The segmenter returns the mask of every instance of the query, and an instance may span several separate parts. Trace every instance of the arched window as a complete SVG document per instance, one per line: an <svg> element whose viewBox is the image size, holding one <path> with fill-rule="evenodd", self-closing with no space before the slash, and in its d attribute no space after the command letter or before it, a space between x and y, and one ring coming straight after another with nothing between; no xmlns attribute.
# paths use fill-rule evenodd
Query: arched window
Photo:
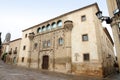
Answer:
<svg viewBox="0 0 120 80"><path fill-rule="evenodd" d="M52 23L52 28L56 28L56 26L57 26L55 22Z"/></svg>
<svg viewBox="0 0 120 80"><path fill-rule="evenodd" d="M50 30L51 28L50 24L49 23L46 27L47 30Z"/></svg>
<svg viewBox="0 0 120 80"><path fill-rule="evenodd" d="M42 31L46 31L46 27L44 25L42 28Z"/></svg>
<svg viewBox="0 0 120 80"><path fill-rule="evenodd" d="M59 45L62 45L64 42L63 38L61 36L58 40Z"/></svg>
<svg viewBox="0 0 120 80"><path fill-rule="evenodd" d="M43 31L41 30L43 29L39 28L37 29L37 33L39 33Z"/></svg>
<svg viewBox="0 0 120 80"><path fill-rule="evenodd" d="M57 23L57 25L58 27L62 27L62 21L60 19Z"/></svg>

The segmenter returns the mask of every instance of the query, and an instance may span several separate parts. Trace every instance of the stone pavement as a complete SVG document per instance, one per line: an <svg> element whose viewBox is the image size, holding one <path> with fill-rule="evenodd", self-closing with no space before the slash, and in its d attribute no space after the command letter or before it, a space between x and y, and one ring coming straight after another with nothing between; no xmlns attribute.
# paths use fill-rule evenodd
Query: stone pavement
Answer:
<svg viewBox="0 0 120 80"><path fill-rule="evenodd" d="M24 68L20 67L18 67L6 64L1 61L0 62L0 80L120 80L120 74L112 75L109 76L105 78L100 78L88 76L76 76L63 74L54 72L46 71L41 71L29 69Z"/></svg>

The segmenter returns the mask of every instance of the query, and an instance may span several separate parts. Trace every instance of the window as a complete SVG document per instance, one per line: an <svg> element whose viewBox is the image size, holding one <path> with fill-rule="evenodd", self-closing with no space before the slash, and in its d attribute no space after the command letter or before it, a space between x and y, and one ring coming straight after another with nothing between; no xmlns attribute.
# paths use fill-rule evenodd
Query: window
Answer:
<svg viewBox="0 0 120 80"><path fill-rule="evenodd" d="M46 27L44 25L42 28L42 31L46 31Z"/></svg>
<svg viewBox="0 0 120 80"><path fill-rule="evenodd" d="M85 53L84 55L83 53L83 60L85 61L89 61L90 59L89 53Z"/></svg>
<svg viewBox="0 0 120 80"><path fill-rule="evenodd" d="M59 45L62 45L64 42L63 38L59 38L58 41Z"/></svg>
<svg viewBox="0 0 120 80"><path fill-rule="evenodd" d="M62 21L60 19L57 23L57 25L58 27L62 27Z"/></svg>
<svg viewBox="0 0 120 80"><path fill-rule="evenodd" d="M50 24L49 23L46 27L47 30L50 30L51 28Z"/></svg>
<svg viewBox="0 0 120 80"><path fill-rule="evenodd" d="M39 33L43 31L41 30L43 29L39 28L37 29L37 33Z"/></svg>
<svg viewBox="0 0 120 80"><path fill-rule="evenodd" d="M24 62L24 57L22 57L22 62Z"/></svg>
<svg viewBox="0 0 120 80"><path fill-rule="evenodd" d="M36 49L38 45L36 42L34 45L34 49Z"/></svg>
<svg viewBox="0 0 120 80"><path fill-rule="evenodd" d="M12 53L12 47L11 50L9 52L10 56Z"/></svg>
<svg viewBox="0 0 120 80"><path fill-rule="evenodd" d="M12 51L12 47L11 50L9 51Z"/></svg>
<svg viewBox="0 0 120 80"><path fill-rule="evenodd" d="M47 41L47 46L50 47L51 45L50 40Z"/></svg>
<svg viewBox="0 0 120 80"><path fill-rule="evenodd" d="M43 41L43 48L46 48L47 46L47 41Z"/></svg>
<svg viewBox="0 0 120 80"><path fill-rule="evenodd" d="M82 41L88 41L88 34L84 34L83 36L82 34Z"/></svg>
<svg viewBox="0 0 120 80"><path fill-rule="evenodd" d="M52 24L52 28L56 28L56 23L54 21Z"/></svg>
<svg viewBox="0 0 120 80"><path fill-rule="evenodd" d="M86 15L82 15L84 16L81 16L81 21L85 21L86 19Z"/></svg>
<svg viewBox="0 0 120 80"><path fill-rule="evenodd" d="M26 48L25 44L23 47L23 50L27 49Z"/></svg>
<svg viewBox="0 0 120 80"><path fill-rule="evenodd" d="M27 34L25 34L25 38L27 38Z"/></svg>

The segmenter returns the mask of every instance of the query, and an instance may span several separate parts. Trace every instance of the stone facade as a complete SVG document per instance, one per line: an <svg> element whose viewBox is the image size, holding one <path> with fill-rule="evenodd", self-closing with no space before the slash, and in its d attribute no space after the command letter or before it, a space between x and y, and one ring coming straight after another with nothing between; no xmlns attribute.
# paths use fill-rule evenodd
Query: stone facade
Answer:
<svg viewBox="0 0 120 80"><path fill-rule="evenodd" d="M106 28L103 28L100 21L98 19L95 14L99 9L97 3L90 5L68 13L62 15L42 23L29 28L22 31L22 38L20 48L20 52L18 56L18 66L22 66L30 68L38 69L42 70L43 69L51 71L54 71L68 74L83 75L89 75L102 77L111 74L114 70L113 64L115 58L113 50L113 44L114 44Z"/></svg>
<svg viewBox="0 0 120 80"><path fill-rule="evenodd" d="M18 56L20 51L21 39L21 38L14 40L7 43L3 43L2 45L3 49L2 48L3 52L3 55L6 54L4 58L4 60L6 63L15 64L15 66L18 62Z"/></svg>
<svg viewBox="0 0 120 80"><path fill-rule="evenodd" d="M110 17L113 17L114 16L113 11L117 9L117 5L116 0L105 0L107 1L108 9Z"/></svg>
<svg viewBox="0 0 120 80"><path fill-rule="evenodd" d="M9 43L2 43L2 52L1 59L2 57L5 53L8 53L9 47Z"/></svg>
<svg viewBox="0 0 120 80"><path fill-rule="evenodd" d="M113 12L114 11L118 8L116 0L107 0L108 8L108 12L109 10L110 17L112 17L112 21L111 26L113 34L114 41L115 45L117 58L119 66L119 72L120 70L120 11L118 14L114 15Z"/></svg>
<svg viewBox="0 0 120 80"><path fill-rule="evenodd" d="M83 8L67 13L47 21L29 28L24 30L23 31L21 45L19 57L18 65L23 66L30 68L41 69L46 69L51 71L55 71L65 73L70 73L79 75L80 74L90 75L97 76L101 76L101 77L112 73L114 69L113 70L113 65L115 57L114 55L113 48L113 42L109 34L106 29L103 29L101 23L97 18L95 14L99 9L98 8L97 4L93 4Z"/></svg>

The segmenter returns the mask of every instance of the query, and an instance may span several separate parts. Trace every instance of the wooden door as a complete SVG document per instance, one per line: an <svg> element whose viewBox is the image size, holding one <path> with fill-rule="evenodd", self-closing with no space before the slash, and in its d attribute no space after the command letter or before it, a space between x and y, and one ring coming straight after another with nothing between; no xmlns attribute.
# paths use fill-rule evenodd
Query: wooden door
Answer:
<svg viewBox="0 0 120 80"><path fill-rule="evenodd" d="M49 56L45 55L46 56L43 56L42 69L48 69L49 65Z"/></svg>

